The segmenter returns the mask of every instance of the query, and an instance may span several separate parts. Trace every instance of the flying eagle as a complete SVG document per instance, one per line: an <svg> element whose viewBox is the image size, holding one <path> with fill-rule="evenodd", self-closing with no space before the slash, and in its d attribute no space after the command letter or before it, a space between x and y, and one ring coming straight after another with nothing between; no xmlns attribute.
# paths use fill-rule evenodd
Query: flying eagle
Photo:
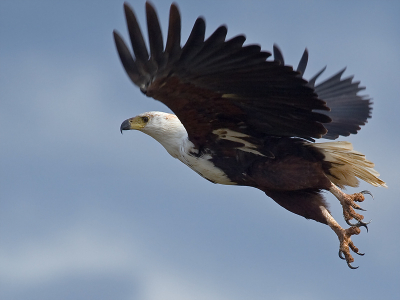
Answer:
<svg viewBox="0 0 400 300"><path fill-rule="evenodd" d="M376 186L386 186L374 169L374 164L366 159L364 155L353 150L351 143L342 141L315 143L315 139L323 138L333 140L339 137L357 133L370 117L372 103L368 97L357 95L364 88L350 78L341 79L344 70L315 86L316 80L324 69L308 81L302 78L309 58L306 49L296 71L285 63L279 47L274 46L274 60L267 60L272 54L261 50L259 45L243 45L246 37L242 34L226 41L227 27L221 26L205 40L205 22L203 18L198 18L185 45L181 47L181 19L177 4L172 4L170 10L168 34L165 48L158 18L154 7L147 2L146 11L150 53L147 48L134 12L127 3L123 4L134 57L118 32L114 31L114 38L121 62L130 79L146 95L162 102L176 114L151 111L126 120L121 125L120 130L140 130L157 140L169 153L206 179L214 183L255 187L261 190L281 206L294 213L330 226L340 239L339 255L352 269L353 258L349 250L363 256L351 240L351 236L359 234L361 226L368 227L362 216L354 211L363 209L356 203L363 201L367 191L348 195L341 190L344 186L358 187L358 178ZM338 199L343 208L344 219L351 226L346 230L338 224L330 213L321 191L329 191Z"/></svg>

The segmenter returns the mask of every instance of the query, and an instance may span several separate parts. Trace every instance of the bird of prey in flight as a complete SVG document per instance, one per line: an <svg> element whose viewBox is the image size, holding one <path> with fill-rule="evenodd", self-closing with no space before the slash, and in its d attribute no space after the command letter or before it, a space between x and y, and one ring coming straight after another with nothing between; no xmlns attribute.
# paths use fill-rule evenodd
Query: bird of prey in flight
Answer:
<svg viewBox="0 0 400 300"><path fill-rule="evenodd" d="M114 30L114 38L121 62L130 79L147 96L160 101L169 107L174 114L154 111L143 113L123 121L120 130L139 130L156 139L169 153L206 179L214 183L254 187L262 191L277 203L291 212L327 225L335 232L339 239L339 255L352 268L353 259L351 252L362 255L352 241L350 236L360 234L360 227L368 228L363 216L355 210L362 210L358 203L363 201L366 191L348 195L341 190L346 186L357 187L360 179L374 186L386 186L374 169L374 164L366 159L364 155L354 150L350 142L344 141L314 142L321 138L334 140L339 137L357 133L371 115L371 101L367 96L358 94L363 88L351 77L342 79L344 70L316 85L316 81L324 69L309 80L303 78L309 53L305 51L296 70L285 64L281 50L275 45L273 49L273 59L270 52L262 51L259 45L244 45L245 36L239 35L227 40L227 26L221 26L205 39L205 21L200 16L195 22L186 44L181 45L181 19L177 4L171 4L167 39L164 43L158 18L154 7L147 1L146 11L149 40L149 51L146 45L134 12L126 2L124 8L133 54L118 33ZM350 227L345 230L333 219L322 193L329 190L338 200L343 208L344 219Z"/></svg>

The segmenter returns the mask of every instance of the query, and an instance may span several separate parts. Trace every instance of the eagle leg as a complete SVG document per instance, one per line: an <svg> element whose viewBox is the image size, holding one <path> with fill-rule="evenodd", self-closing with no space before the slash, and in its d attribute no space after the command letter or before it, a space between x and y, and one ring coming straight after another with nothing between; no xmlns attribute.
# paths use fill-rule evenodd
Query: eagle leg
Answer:
<svg viewBox="0 0 400 300"><path fill-rule="evenodd" d="M364 255L364 253L360 253L358 248L355 246L351 240L351 235L358 235L361 231L358 226L353 226L347 229L343 229L336 221L329 212L324 206L320 206L321 211L325 218L328 224L331 228L337 235L340 243L339 250L339 258L346 260L348 266L352 269L358 269L350 264L354 262L354 259L350 253L350 249L355 253L359 255Z"/></svg>
<svg viewBox="0 0 400 300"><path fill-rule="evenodd" d="M363 222L364 216L355 212L355 209L365 211L365 210L360 207L356 202L363 202L365 198L363 194L368 194L372 196L369 191L364 191L356 193L350 195L345 193L338 188L335 184L331 183L331 186L329 190L340 202L343 208L343 212L344 218L347 224L351 226L354 226L358 227L363 226L368 230L367 225L371 222ZM358 223L351 223L350 220L355 219Z"/></svg>

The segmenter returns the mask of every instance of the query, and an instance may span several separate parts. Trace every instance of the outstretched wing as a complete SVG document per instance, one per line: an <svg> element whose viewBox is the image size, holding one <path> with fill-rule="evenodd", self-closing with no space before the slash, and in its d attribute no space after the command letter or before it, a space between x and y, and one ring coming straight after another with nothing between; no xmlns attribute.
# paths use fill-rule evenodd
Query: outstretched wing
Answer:
<svg viewBox="0 0 400 300"><path fill-rule="evenodd" d="M356 134L371 116L372 106L371 99L365 95L358 95L358 92L366 88L359 86L361 82L353 82L353 76L341 79L345 69L332 76L319 84L315 85L316 79L326 70L324 68L308 81L308 85L314 89L319 98L325 101L330 109L329 112L314 110L317 112L324 113L330 117L333 121L323 126L329 131L322 137L328 139L335 139L340 136L348 136L351 134ZM298 66L297 71L303 75L307 66L308 56L307 48L303 54ZM274 45L274 59L284 65L283 55L277 45Z"/></svg>
<svg viewBox="0 0 400 300"><path fill-rule="evenodd" d="M365 95L358 95L358 92L366 88L359 86L360 82L352 82L353 76L342 79L341 77L345 70L343 70L315 86L315 91L320 98L326 101L331 111L326 113L332 119L331 123L325 125L328 131L323 137L327 139L335 139L340 136L348 136L351 134L355 134L361 129L360 125L365 125L367 119L371 117L372 105L371 99Z"/></svg>
<svg viewBox="0 0 400 300"><path fill-rule="evenodd" d="M258 45L242 46L246 39L242 34L226 41L227 27L220 27L205 41L205 21L201 18L197 19L188 40L184 46L180 46L181 22L177 5L171 4L168 34L165 50L157 14L150 4L146 3L147 24L149 35L150 54L149 54L136 18L130 7L126 3L124 7L130 37L135 59L118 33L114 31L114 38L121 61L131 80L147 95L164 103L175 113L187 130L190 140L199 146L213 141L216 137L213 131L220 129L227 129L257 138L262 138L267 135L280 136L295 136L311 140L322 137L327 131L322 124L332 121L327 115L313 110L329 111L324 101L320 100L304 79L290 67L275 61L266 61L270 53L262 51Z"/></svg>

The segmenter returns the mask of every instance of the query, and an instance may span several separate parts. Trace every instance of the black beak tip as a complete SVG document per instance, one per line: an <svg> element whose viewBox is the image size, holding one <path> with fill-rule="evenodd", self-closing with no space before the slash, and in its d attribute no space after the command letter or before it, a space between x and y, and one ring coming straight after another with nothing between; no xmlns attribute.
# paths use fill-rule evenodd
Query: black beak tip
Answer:
<svg viewBox="0 0 400 300"><path fill-rule="evenodd" d="M123 130L130 130L130 123L128 118L127 120L126 120L121 124L120 129L121 135L123 132Z"/></svg>

